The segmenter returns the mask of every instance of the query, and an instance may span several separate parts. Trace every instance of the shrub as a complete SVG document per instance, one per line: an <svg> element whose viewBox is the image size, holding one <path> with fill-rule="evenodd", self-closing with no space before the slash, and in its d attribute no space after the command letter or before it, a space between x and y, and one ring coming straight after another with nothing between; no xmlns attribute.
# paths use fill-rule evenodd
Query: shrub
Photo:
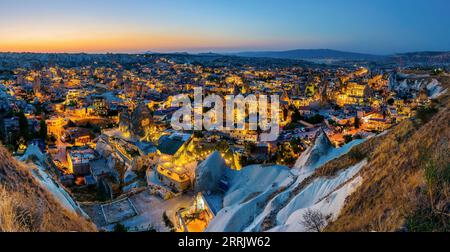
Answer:
<svg viewBox="0 0 450 252"><path fill-rule="evenodd" d="M167 214L165 211L163 214L163 220L165 224L169 229L172 232L176 231L175 230L174 224L172 222L167 215Z"/></svg>
<svg viewBox="0 0 450 252"><path fill-rule="evenodd" d="M113 232L128 232L128 228L123 225L124 224L118 223L114 226Z"/></svg>
<svg viewBox="0 0 450 252"><path fill-rule="evenodd" d="M352 135L347 134L343 136L345 143L348 143L352 141L353 139Z"/></svg>
<svg viewBox="0 0 450 252"><path fill-rule="evenodd" d="M354 148L350 150L349 155L350 158L357 161L360 161L366 157L366 155L360 150L356 148Z"/></svg>
<svg viewBox="0 0 450 252"><path fill-rule="evenodd" d="M324 215L320 212L321 211L308 209L302 216L303 218L301 221L301 223L305 228L308 231L312 231L321 232L322 230L325 226L327 221L326 221L329 217Z"/></svg>
<svg viewBox="0 0 450 252"><path fill-rule="evenodd" d="M429 106L425 107L421 107L417 110L416 117L418 119L423 123L426 123L431 120L431 119L438 111L439 110L434 107Z"/></svg>

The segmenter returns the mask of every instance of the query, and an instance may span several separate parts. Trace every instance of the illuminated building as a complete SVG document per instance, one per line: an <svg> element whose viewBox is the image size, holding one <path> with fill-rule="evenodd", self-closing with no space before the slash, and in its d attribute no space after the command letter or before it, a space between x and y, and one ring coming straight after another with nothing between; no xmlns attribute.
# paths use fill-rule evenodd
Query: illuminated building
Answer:
<svg viewBox="0 0 450 252"><path fill-rule="evenodd" d="M380 132L389 128L392 124L390 120L386 118L381 114L377 113L371 113L362 117L362 123L361 127L363 130L370 131L378 131Z"/></svg>
<svg viewBox="0 0 450 252"><path fill-rule="evenodd" d="M86 175L90 174L90 167L89 163L90 161L95 159L96 157L94 150L93 150L89 148L74 148L72 149L68 149L66 155L67 156L68 168L70 174L79 175Z"/></svg>
<svg viewBox="0 0 450 252"><path fill-rule="evenodd" d="M64 119L60 117L53 117L51 118L46 120L48 134L50 135L54 135L55 137L60 138L63 133L64 128L62 127L67 124L66 123Z"/></svg>
<svg viewBox="0 0 450 252"><path fill-rule="evenodd" d="M203 232L208 226L210 222L215 216L216 213L213 207L212 208L207 199L202 193L198 193L194 199L194 201L191 207L187 209L182 209L177 213L179 229L178 231L183 232Z"/></svg>
<svg viewBox="0 0 450 252"><path fill-rule="evenodd" d="M373 77L368 80L368 85L372 87L374 90L378 90L382 88L387 86L388 81L387 79L383 79L383 75L380 74Z"/></svg>
<svg viewBox="0 0 450 252"><path fill-rule="evenodd" d="M95 114L105 116L108 114L109 108L107 103L105 99L103 98L95 98L93 104L94 109L95 113Z"/></svg>
<svg viewBox="0 0 450 252"><path fill-rule="evenodd" d="M82 128L70 128L65 131L61 137L61 140L64 142L69 143L75 146L82 146L86 145L91 142L92 138L92 134L91 133L88 129Z"/></svg>
<svg viewBox="0 0 450 252"><path fill-rule="evenodd" d="M65 104L69 105L69 104L73 103L77 103L79 98L82 94L81 90L75 89L71 89L70 91L69 89L66 95L66 99Z"/></svg>
<svg viewBox="0 0 450 252"><path fill-rule="evenodd" d="M366 68L360 67L362 68L360 68L353 73L353 75L359 77L363 76L368 73L368 69Z"/></svg>
<svg viewBox="0 0 450 252"><path fill-rule="evenodd" d="M349 82L336 96L336 103L340 106L342 106L350 104L359 104L363 103L366 86L353 82Z"/></svg>
<svg viewBox="0 0 450 252"><path fill-rule="evenodd" d="M187 189L191 186L191 176L185 167L184 162L187 158L184 151L191 142L192 138L192 134L172 133L174 134L161 136L158 142L159 163L157 166L157 176L160 181L176 191L183 191Z"/></svg>
<svg viewBox="0 0 450 252"><path fill-rule="evenodd" d="M191 184L191 180L187 170L182 166L178 166L174 165L171 161L160 160L160 162L157 166L157 178L164 184L174 190L178 192L182 192L190 188Z"/></svg>

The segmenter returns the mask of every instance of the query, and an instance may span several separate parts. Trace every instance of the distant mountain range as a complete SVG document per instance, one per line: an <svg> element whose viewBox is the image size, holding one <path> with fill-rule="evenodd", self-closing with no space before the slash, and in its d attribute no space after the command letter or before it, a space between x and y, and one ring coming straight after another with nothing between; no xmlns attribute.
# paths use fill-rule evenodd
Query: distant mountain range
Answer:
<svg viewBox="0 0 450 252"><path fill-rule="evenodd" d="M450 64L450 52L416 52L388 55L379 55L359 53L350 52L327 49L295 49L297 50L279 51L254 51L234 53L232 55L244 57L256 57L273 58L284 59L307 60L332 60L337 61L341 60L372 61L402 61L406 63L439 63Z"/></svg>
<svg viewBox="0 0 450 252"><path fill-rule="evenodd" d="M250 57L257 57L280 58L290 59L313 60L327 59L340 60L379 60L384 58L387 56L349 52L327 49L295 49L297 50L279 51L264 51L244 52L240 52L233 55L239 56Z"/></svg>
<svg viewBox="0 0 450 252"><path fill-rule="evenodd" d="M372 61L382 63L393 63L403 65L423 65L446 66L450 65L450 51L427 51L417 52L401 53L389 55L378 55L343 51L328 49L294 49L296 50L278 51L252 51L232 53L216 53L212 52L200 53L189 53L185 52L171 53L162 53L146 52L149 54L162 54L207 57L234 56L249 58L259 58L285 60L297 60L308 61L318 63L332 63L338 61Z"/></svg>
<svg viewBox="0 0 450 252"><path fill-rule="evenodd" d="M435 64L440 64L449 65L450 63L450 52L414 52L410 53L397 54L390 56L390 58L397 62L410 63Z"/></svg>

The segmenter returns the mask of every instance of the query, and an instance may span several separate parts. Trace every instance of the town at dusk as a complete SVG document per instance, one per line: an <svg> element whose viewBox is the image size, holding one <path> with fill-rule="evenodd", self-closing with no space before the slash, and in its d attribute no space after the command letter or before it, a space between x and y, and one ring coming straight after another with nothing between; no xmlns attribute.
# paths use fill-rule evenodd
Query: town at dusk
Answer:
<svg viewBox="0 0 450 252"><path fill-rule="evenodd" d="M442 0L317 1L233 0L228 1L184 0L79 1L59 0L0 0L0 232L39 232L166 233L171 241L168 246L207 249L218 247L278 247L280 237L270 235L279 232L291 233L285 239L294 239L299 232L448 232L450 227L450 154L450 104L448 91L450 84L450 2ZM160 237L149 233L146 237Z"/></svg>

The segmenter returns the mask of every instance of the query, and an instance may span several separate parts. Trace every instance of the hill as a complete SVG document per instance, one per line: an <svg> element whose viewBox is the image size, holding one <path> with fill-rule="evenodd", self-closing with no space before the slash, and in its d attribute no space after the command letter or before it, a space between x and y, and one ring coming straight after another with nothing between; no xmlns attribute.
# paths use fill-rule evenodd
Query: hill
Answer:
<svg viewBox="0 0 450 252"><path fill-rule="evenodd" d="M449 231L450 215L449 197L450 167L449 145L450 141L450 105L448 91L437 98L433 98L431 104L419 110L415 118L405 120L382 134L365 139L355 140L339 148L330 145L325 132L319 132L313 145L303 152L292 169L277 165L255 165L244 167L238 172L231 172L224 177L230 189L221 197L222 208L208 226L207 231L377 231ZM443 76L438 78L444 89L448 89L450 82L448 77ZM209 169L215 169L211 163Z"/></svg>
<svg viewBox="0 0 450 252"><path fill-rule="evenodd" d="M364 182L355 192L348 197L339 217L327 227L327 231L396 231L400 230L415 231L449 231L450 217L450 201L449 197L450 167L449 145L450 141L450 107L449 96L448 92L426 109L419 110L416 120L407 120L392 129L384 135L370 140L352 150L355 157L368 157L368 163L361 171ZM338 169L344 165L351 165L351 156L344 156L339 159L324 166L320 172L326 173ZM450 85L449 78L441 78L441 82L447 89Z"/></svg>
<svg viewBox="0 0 450 252"><path fill-rule="evenodd" d="M50 192L43 188L30 172L30 169L36 169L29 164L25 164L17 161L0 145L0 231L7 232L56 232L79 231L96 231L95 226L89 221L64 207Z"/></svg>
<svg viewBox="0 0 450 252"><path fill-rule="evenodd" d="M277 58L290 59L303 60L322 59L345 60L374 60L383 59L383 56L368 54L357 53L349 52L327 49L295 49L297 50L279 51L266 51L246 52L242 52L234 54L238 56L249 57L258 57Z"/></svg>
<svg viewBox="0 0 450 252"><path fill-rule="evenodd" d="M243 57L285 59L298 60L304 60L317 62L336 61L374 61L387 63L388 61L402 65L423 65L427 66L434 65L446 65L450 64L450 52L428 52L426 51L420 52L402 53L390 55L377 55L342 51L327 49L295 49L297 50L279 51L252 51L236 53L232 55Z"/></svg>
<svg viewBox="0 0 450 252"><path fill-rule="evenodd" d="M410 53L396 54L391 56L392 60L402 64L422 64L426 66L437 64L441 64L448 65L450 64L450 52L414 52Z"/></svg>

